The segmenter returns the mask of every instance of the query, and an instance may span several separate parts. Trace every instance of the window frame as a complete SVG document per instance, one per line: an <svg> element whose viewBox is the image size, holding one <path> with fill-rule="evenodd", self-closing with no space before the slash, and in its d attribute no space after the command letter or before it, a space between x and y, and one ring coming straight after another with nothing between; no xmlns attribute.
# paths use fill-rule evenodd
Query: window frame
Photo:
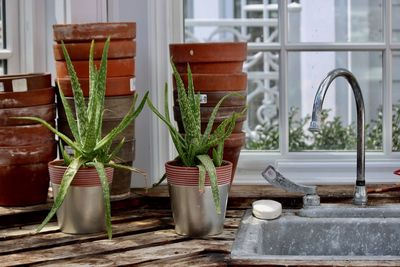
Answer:
<svg viewBox="0 0 400 267"><path fill-rule="evenodd" d="M18 17L19 11L19 1L11 0L6 0L3 2L5 5L5 14L6 38L6 45L4 49L0 49L0 60L7 60L7 73L15 73L19 72L20 68L19 42L19 15Z"/></svg>
<svg viewBox="0 0 400 267"><path fill-rule="evenodd" d="M383 138L383 152L366 152L366 183L386 183L397 182L398 178L393 174L394 170L400 167L398 163L400 156L400 152L392 152L392 141L391 137L392 129L392 51L400 49L400 43L392 43L392 0L382 0L384 37L383 42L373 43L288 43L288 17L287 8L288 0L279 0L279 16L278 21L280 38L278 43L249 46L249 50L254 49L261 51L278 51L280 56L280 87L279 119L280 127L280 152L242 151L238 164L238 167L234 183L239 184L265 184L260 172L270 164L278 168L284 175L298 182L309 184L354 184L356 175L356 152L289 152L288 143L288 105L286 97L288 88L285 78L288 71L287 64L289 52L298 51L381 51L383 56L383 103L390 103L390 105L384 105ZM183 25L183 12L175 12L183 10L183 0L174 0L169 2L171 6L170 10L174 11L170 17L173 26ZM183 27L181 26L178 33L171 39L175 42L183 42ZM162 149L169 151L167 146Z"/></svg>

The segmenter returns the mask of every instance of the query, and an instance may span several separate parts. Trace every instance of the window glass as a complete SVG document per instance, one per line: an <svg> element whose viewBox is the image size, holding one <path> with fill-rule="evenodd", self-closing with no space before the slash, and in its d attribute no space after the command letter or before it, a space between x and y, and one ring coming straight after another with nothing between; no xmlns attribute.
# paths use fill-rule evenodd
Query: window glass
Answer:
<svg viewBox="0 0 400 267"><path fill-rule="evenodd" d="M320 150L356 150L356 117L355 102L353 92L344 78L339 77L334 80L328 90L324 100L321 125L321 132L312 134L308 129L313 106L314 98L320 83L333 68L346 68L353 72L361 88L365 107L366 131L366 145L368 150L382 150L382 52L290 52L288 60L289 69L288 88L289 144L289 151Z"/></svg>
<svg viewBox="0 0 400 267"><path fill-rule="evenodd" d="M248 117L244 125L244 130L246 133L246 149L261 150L279 150L279 60L279 54L276 52L254 52L250 54L248 62L244 65L248 75L248 91L247 95L248 109Z"/></svg>
<svg viewBox="0 0 400 267"><path fill-rule="evenodd" d="M393 88L393 95L392 100L393 98L392 113L393 111L392 118L392 124L393 122L392 129L393 142L392 149L394 151L400 151L400 70L400 51L394 51L393 54L393 58L392 62L393 66L393 80L392 84Z"/></svg>
<svg viewBox="0 0 400 267"><path fill-rule="evenodd" d="M392 0L392 21L393 37L393 41L398 42L400 42L400 0Z"/></svg>
<svg viewBox="0 0 400 267"><path fill-rule="evenodd" d="M6 48L6 40L5 35L6 37L5 30L5 25L4 21L5 15L5 11L4 6L5 8L5 2L0 0L0 50ZM0 75L3 74L7 73L7 61L3 59L1 60L0 61Z"/></svg>
<svg viewBox="0 0 400 267"><path fill-rule="evenodd" d="M223 1L207 0L184 0L184 12L185 42L218 41L233 41L237 40L251 42L259 42L263 43L278 42L279 38L278 33L278 7L277 0L261 1L263 0L227 0Z"/></svg>
<svg viewBox="0 0 400 267"><path fill-rule="evenodd" d="M289 42L338 42L342 43L351 42L379 42L383 40L383 16L382 1L376 0L316 0L300 0L296 11L288 13L289 21L289 34L288 36Z"/></svg>

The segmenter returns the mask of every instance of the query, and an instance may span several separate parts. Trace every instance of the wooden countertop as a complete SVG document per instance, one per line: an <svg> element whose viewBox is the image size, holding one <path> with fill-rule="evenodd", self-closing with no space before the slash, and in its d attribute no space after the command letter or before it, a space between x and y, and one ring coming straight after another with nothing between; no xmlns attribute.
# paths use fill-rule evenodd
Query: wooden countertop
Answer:
<svg viewBox="0 0 400 267"><path fill-rule="evenodd" d="M206 266L249 265L265 265L265 263L251 262L231 262L230 257L230 250L239 224L245 209L250 208L252 202L257 199L266 198L278 200L286 207L301 207L301 196L297 194L289 194L269 186L233 186L231 190L224 230L223 234L213 237L198 239L193 239L175 234L172 216L169 205L168 191L164 185L147 191L143 190L132 190L132 198L113 202L113 240L108 240L105 234L74 235L64 234L59 231L55 221L48 224L41 233L35 234L34 230L47 213L51 203L36 206L20 208L8 208L0 207L0 266L26 265L35 266L91 265L96 266L136 265L143 266ZM354 186L321 186L318 191L321 197L321 203L336 202L350 202ZM385 202L400 203L400 192L389 192L380 194L370 194L369 199L371 203ZM333 262L299 262L275 261L270 262L269 266L331 266ZM399 266L399 262L368 262L334 262L336 265L371 266L383 265L394 266Z"/></svg>

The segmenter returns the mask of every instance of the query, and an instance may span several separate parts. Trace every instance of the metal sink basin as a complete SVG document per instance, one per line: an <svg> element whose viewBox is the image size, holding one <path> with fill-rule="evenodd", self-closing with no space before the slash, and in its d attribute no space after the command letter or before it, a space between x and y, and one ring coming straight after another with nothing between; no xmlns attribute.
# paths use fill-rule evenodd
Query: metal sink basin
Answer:
<svg viewBox="0 0 400 267"><path fill-rule="evenodd" d="M321 217L317 218L303 217L290 210L285 210L281 216L274 220L261 220L252 216L251 210L247 210L242 220L232 248L231 256L232 260L255 260L259 261L266 260L320 260L335 261L340 260L345 261L349 260L360 261L370 260L379 261L383 260L387 261L400 260L400 218L388 217L389 212L383 216L379 209L372 211L366 207L363 214L356 214L352 217L350 212L345 212L345 215L337 217ZM317 212L317 217L322 214ZM400 215L393 213L396 217Z"/></svg>

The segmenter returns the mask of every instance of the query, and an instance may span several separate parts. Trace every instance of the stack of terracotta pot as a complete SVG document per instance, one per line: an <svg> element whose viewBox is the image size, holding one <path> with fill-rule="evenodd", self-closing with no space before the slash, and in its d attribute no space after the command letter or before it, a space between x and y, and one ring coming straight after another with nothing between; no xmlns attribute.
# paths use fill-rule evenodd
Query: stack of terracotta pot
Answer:
<svg viewBox="0 0 400 267"><path fill-rule="evenodd" d="M56 63L57 78L60 88L72 106L74 102L70 78L67 69L61 46L61 41L63 41L71 59L78 77L84 96L88 98L89 92L89 54L91 41L95 39L94 59L95 65L99 68L105 40L109 37L111 38L110 46L108 52L105 109L103 124L103 136L117 126L129 109L133 101L134 90L133 86L135 75L136 35L136 25L133 21L128 23L100 23L78 24L65 24L53 25L54 41L54 55ZM135 145L134 130L134 122L131 127L126 129L113 144L113 146L117 145L120 140L125 136L125 142L118 156L118 163L131 165L134 158L134 149ZM117 169L114 173L114 177L111 189L111 197L115 199L127 197L130 193L131 172ZM59 105L59 129L63 132L67 132L71 136L62 105Z"/></svg>
<svg viewBox="0 0 400 267"><path fill-rule="evenodd" d="M245 108L246 102L247 74L242 71L244 62L247 56L247 43L239 42L232 42L228 43L196 43L170 44L170 56L187 87L187 64L189 64L193 75L193 82L195 91L201 93L201 112L202 130L204 131L212 111L219 100L227 94L234 92L242 96L231 96L223 102L217 114L214 125L217 125L234 112L240 112ZM241 149L245 142L245 135L242 129L243 123L246 118L245 114L237 119L235 128L232 134L225 142L224 155L224 159L233 163L232 179L233 179ZM183 129L177 99L176 85L174 80L174 117L181 132Z"/></svg>
<svg viewBox="0 0 400 267"><path fill-rule="evenodd" d="M55 94L51 84L51 78L50 74L24 74L19 75L10 75L0 76L0 205L5 206L24 206L37 204L46 202L49 184L49 178L47 164L56 157L56 144L54 134L41 124L28 120L15 119L12 117L27 116L32 116L39 117L54 125L56 112L55 109Z"/></svg>

